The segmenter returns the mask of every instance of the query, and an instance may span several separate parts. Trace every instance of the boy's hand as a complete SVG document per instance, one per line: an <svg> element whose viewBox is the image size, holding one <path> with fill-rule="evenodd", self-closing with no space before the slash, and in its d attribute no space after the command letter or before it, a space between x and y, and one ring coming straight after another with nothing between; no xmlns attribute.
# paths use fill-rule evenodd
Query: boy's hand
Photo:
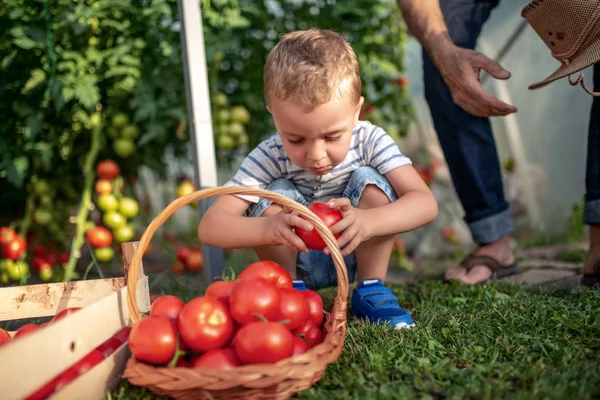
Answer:
<svg viewBox="0 0 600 400"><path fill-rule="evenodd" d="M314 228L312 224L299 216L296 211L283 207L283 211L265 218L266 225L266 243L269 245L283 245L294 250L305 253L309 251L308 247L300 237L296 235L293 229L296 226L305 230L310 231Z"/></svg>
<svg viewBox="0 0 600 400"><path fill-rule="evenodd" d="M368 224L365 215L365 211L352 207L349 198L337 198L331 200L327 203L329 207L338 208L341 213L343 218L338 222L330 227L331 231L334 235L339 232L344 232L337 240L338 244L342 250L342 255L346 256L350 254L363 242L369 239L368 228ZM325 247L324 252L330 255L330 250Z"/></svg>

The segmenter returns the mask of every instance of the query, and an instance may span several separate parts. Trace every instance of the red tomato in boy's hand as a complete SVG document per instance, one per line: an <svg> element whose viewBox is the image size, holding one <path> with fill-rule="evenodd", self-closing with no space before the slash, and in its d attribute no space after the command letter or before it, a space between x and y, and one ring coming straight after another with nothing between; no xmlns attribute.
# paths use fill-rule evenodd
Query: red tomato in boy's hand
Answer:
<svg viewBox="0 0 600 400"><path fill-rule="evenodd" d="M314 202L307 208L314 213L323 221L326 226L330 227L332 226L342 219L342 215L337 209L329 207L326 203ZM320 251L324 249L327 245L318 232L316 228L311 231L306 231L298 227L294 227L295 232L306 244L311 249ZM341 231L334 235L337 240L341 235Z"/></svg>
<svg viewBox="0 0 600 400"><path fill-rule="evenodd" d="M133 355L137 360L157 365L165 364L171 361L175 353L176 349L177 329L175 321L167 317L154 317L150 316L142 320L132 328L129 338L129 346Z"/></svg>
<svg viewBox="0 0 600 400"><path fill-rule="evenodd" d="M186 345L193 350L203 352L218 348L229 344L233 330L233 321L231 315L224 304L217 300L205 297L196 297L187 303L181 311L178 318L178 327L181 337Z"/></svg>
<svg viewBox="0 0 600 400"><path fill-rule="evenodd" d="M226 370L230 370L238 366L242 365L234 350L231 348L223 348L221 349L215 349L207 352L196 358L190 363L192 368L200 367Z"/></svg>
<svg viewBox="0 0 600 400"><path fill-rule="evenodd" d="M293 286L291 276L285 269L275 262L269 261L258 261L247 266L238 276L237 280L244 280L258 278L263 278L277 287L285 287L292 288Z"/></svg>
<svg viewBox="0 0 600 400"><path fill-rule="evenodd" d="M152 304L150 311L150 316L165 316L170 318L176 320L181 310L185 304L182 300L175 296L171 295L164 295L157 298Z"/></svg>
<svg viewBox="0 0 600 400"><path fill-rule="evenodd" d="M236 336L235 343L235 351L242 363L246 364L269 363L274 363L288 357L292 356L294 351L294 338L291 332L282 324L275 322L254 322L241 327Z"/></svg>
<svg viewBox="0 0 600 400"><path fill-rule="evenodd" d="M229 302L230 312L235 321L242 325L260 320L255 314L259 314L270 321L277 321L280 316L280 309L281 295L278 288L264 279L258 278L254 279L239 281L232 291Z"/></svg>

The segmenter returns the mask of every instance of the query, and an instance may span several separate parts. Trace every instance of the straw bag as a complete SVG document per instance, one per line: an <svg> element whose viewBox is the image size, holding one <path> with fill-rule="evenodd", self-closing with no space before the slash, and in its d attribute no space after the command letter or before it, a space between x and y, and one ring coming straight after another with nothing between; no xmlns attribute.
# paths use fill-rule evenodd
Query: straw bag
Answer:
<svg viewBox="0 0 600 400"><path fill-rule="evenodd" d="M286 399L303 390L307 389L320 380L327 366L339 358L345 338L348 290L348 281L347 270L339 246L327 226L312 212L298 203L274 192L243 187L218 187L196 191L191 194L177 199L168 205L148 226L133 257L128 278L128 305L133 324L138 323L141 319L136 302L136 285L141 259L157 229L172 215L178 210L187 205L210 197L231 194L258 196L296 211L307 220L312 223L331 251L338 278L337 294L335 298L332 311L326 314L326 321L324 327L324 341L303 354L285 359L273 364L259 364L245 365L228 371L208 368L177 368L155 367L138 361L131 357L127 364L123 377L134 385L146 387L156 394L182 400L197 399Z"/></svg>

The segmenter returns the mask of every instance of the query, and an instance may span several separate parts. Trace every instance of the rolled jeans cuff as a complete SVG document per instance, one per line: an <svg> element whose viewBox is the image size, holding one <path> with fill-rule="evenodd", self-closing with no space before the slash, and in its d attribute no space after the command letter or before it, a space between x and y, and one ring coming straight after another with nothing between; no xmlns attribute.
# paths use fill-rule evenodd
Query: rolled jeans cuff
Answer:
<svg viewBox="0 0 600 400"><path fill-rule="evenodd" d="M600 198L595 200L589 200L585 202L584 210L583 215L583 223L589 225L596 224L600 224Z"/></svg>
<svg viewBox="0 0 600 400"><path fill-rule="evenodd" d="M514 224L513 219L508 209L476 221L470 222L468 225L473 237L473 240L477 243L481 245L494 242L507 235L514 232Z"/></svg>

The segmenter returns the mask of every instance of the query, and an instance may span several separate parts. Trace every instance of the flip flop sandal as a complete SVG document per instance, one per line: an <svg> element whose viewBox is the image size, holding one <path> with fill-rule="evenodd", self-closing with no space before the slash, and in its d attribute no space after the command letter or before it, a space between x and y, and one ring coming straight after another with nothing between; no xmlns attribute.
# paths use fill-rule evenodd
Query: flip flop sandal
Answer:
<svg viewBox="0 0 600 400"><path fill-rule="evenodd" d="M515 263L508 265L502 266L496 258L485 255L478 255L470 254L461 261L460 265L466 268L467 274L474 266L486 266L493 272L489 279L479 282L475 285L481 285L486 283L491 280L505 277L516 274L519 270ZM445 278L444 279L445 284L451 281Z"/></svg>
<svg viewBox="0 0 600 400"><path fill-rule="evenodd" d="M599 264L595 266L596 272L594 273L588 274L584 274L580 281L582 285L591 287L596 285L600 285L600 264Z"/></svg>

